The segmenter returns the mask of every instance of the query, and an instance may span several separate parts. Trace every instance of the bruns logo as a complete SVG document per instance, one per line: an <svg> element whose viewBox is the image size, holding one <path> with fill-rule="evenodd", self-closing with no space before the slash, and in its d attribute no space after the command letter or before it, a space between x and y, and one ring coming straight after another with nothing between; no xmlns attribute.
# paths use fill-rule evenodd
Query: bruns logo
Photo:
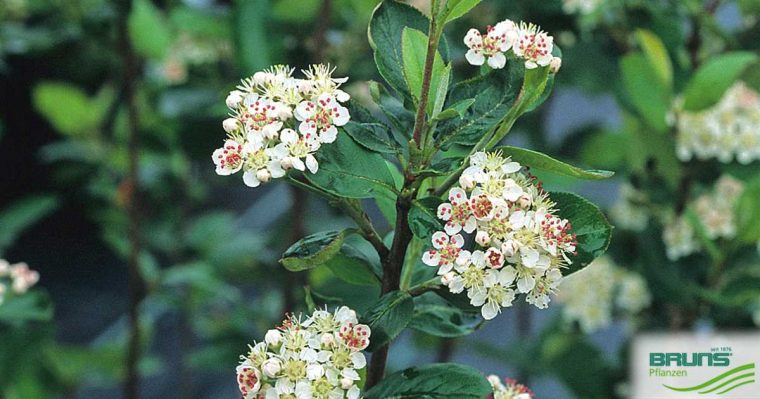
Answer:
<svg viewBox="0 0 760 399"><path fill-rule="evenodd" d="M730 359L731 353L727 352L675 353L676 352L660 353L654 352L650 353L649 360L650 367L690 367L705 366L726 367L730 365Z"/></svg>

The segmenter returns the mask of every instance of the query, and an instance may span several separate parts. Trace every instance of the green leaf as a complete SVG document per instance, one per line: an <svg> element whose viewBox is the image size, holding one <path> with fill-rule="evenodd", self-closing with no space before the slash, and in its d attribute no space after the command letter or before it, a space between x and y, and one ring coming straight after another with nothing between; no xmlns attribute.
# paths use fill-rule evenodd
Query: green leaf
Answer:
<svg viewBox="0 0 760 399"><path fill-rule="evenodd" d="M746 184L743 192L737 201L735 208L735 217L736 223L737 239L749 244L757 243L760 239L760 200L760 178L754 178Z"/></svg>
<svg viewBox="0 0 760 399"><path fill-rule="evenodd" d="M388 343L401 333L407 326L411 320L414 312L414 303L412 298L408 293L399 291L393 291L381 297L379 301L372 306L363 316L361 322L370 326L372 333L369 346L367 350L372 352Z"/></svg>
<svg viewBox="0 0 760 399"><path fill-rule="evenodd" d="M368 33L370 44L374 50L374 57L379 72L391 87L407 99L412 100L412 91L407 84L404 73L404 69L402 36L405 28L412 28L427 35L429 27L429 19L414 7L394 0L385 0L378 5L374 12L369 26ZM446 43L443 37L438 49L444 62L448 59L448 52Z"/></svg>
<svg viewBox="0 0 760 399"><path fill-rule="evenodd" d="M372 264L369 259L360 252L347 244L344 244L338 253L326 262L325 264L333 273L338 278L350 284L359 285L378 286L380 282L380 278L374 273Z"/></svg>
<svg viewBox="0 0 760 399"><path fill-rule="evenodd" d="M684 101L683 108L688 111L698 111L709 107L717 103L726 91L742 74L750 65L758 60L758 55L750 52L733 52L714 57L705 62L695 73L684 90Z"/></svg>
<svg viewBox="0 0 760 399"><path fill-rule="evenodd" d="M54 211L59 202L52 196L30 196L17 201L10 206L0 211L0 252L1 253L11 245L23 231L39 221Z"/></svg>
<svg viewBox="0 0 760 399"><path fill-rule="evenodd" d="M444 363L426 365L407 369L390 375L365 393L364 399L484 399L492 392L492 388L481 372L471 367L458 364Z"/></svg>
<svg viewBox="0 0 760 399"><path fill-rule="evenodd" d="M479 4L483 0L446 0L446 5L442 10L440 19L446 23L450 22L463 16L466 14Z"/></svg>
<svg viewBox="0 0 760 399"><path fill-rule="evenodd" d="M335 256L340 250L343 245L344 239L347 234L351 230L344 230L342 231L330 231L322 232L310 235L298 241L285 251L280 262L288 270L296 272L311 269L324 264Z"/></svg>
<svg viewBox="0 0 760 399"><path fill-rule="evenodd" d="M437 209L441 202L440 198L432 197L428 197L413 201L412 207L409 213L409 218L408 222L411 230L415 236L425 241L429 241L434 233L443 230L443 226L441 222L437 217Z"/></svg>
<svg viewBox="0 0 760 399"><path fill-rule="evenodd" d="M235 5L236 25L238 52L244 72L251 74L256 71L264 69L271 65L270 46L269 41L271 40L267 33L267 23L269 20L269 0L236 0Z"/></svg>
<svg viewBox="0 0 760 399"><path fill-rule="evenodd" d="M555 214L559 217L570 220L572 226L570 233L575 234L578 242L577 249L577 255L569 255L572 263L569 267L569 271L564 274L569 274L579 270L587 265L606 251L611 239L612 227L600 209L595 205L583 198L572 193L552 192L549 197L556 203L557 210Z"/></svg>
<svg viewBox="0 0 760 399"><path fill-rule="evenodd" d="M437 62L434 66L433 81L431 82L430 99L428 103L427 111L430 116L434 118L437 115L443 110L448 93L449 86L451 81L452 65L450 64L444 66L440 73L436 72Z"/></svg>
<svg viewBox="0 0 760 399"><path fill-rule="evenodd" d="M83 91L74 85L63 82L43 82L36 85L33 92L33 103L38 112L44 116L56 130L63 134L74 137L86 137L95 134L105 114L107 106L107 101L97 101L97 97L92 99Z"/></svg>
<svg viewBox="0 0 760 399"><path fill-rule="evenodd" d="M166 20L160 10L149 0L134 0L132 8L128 20L128 26L130 39L137 53L145 57L157 59L163 59L172 43L172 35Z"/></svg>
<svg viewBox="0 0 760 399"><path fill-rule="evenodd" d="M422 296L415 298L415 307L414 316L409 325L409 327L433 336L451 338L464 336L473 333L482 320L478 312L466 312L459 308L448 305L446 301L436 296L428 294Z"/></svg>
<svg viewBox="0 0 760 399"><path fill-rule="evenodd" d="M450 119L439 123L437 140L443 145L449 142L466 145L473 145L479 141L483 135L502 121L514 104L522 85L525 68L523 62L508 62L505 68L456 84L449 94L445 108L451 108L463 101L473 101L461 119Z"/></svg>
<svg viewBox="0 0 760 399"><path fill-rule="evenodd" d="M434 120L438 121L442 121L459 117L460 119L464 117L467 110L472 106L476 99L465 99L455 104L439 113L435 115Z"/></svg>
<svg viewBox="0 0 760 399"><path fill-rule="evenodd" d="M319 187L338 196L349 198L371 198L380 194L391 195L396 191L395 183L384 158L379 154L370 151L357 144L349 135L340 134L335 142L322 147L316 155L319 162L319 171L315 174L305 173L306 178Z"/></svg>
<svg viewBox="0 0 760 399"><path fill-rule="evenodd" d="M22 295L12 297L8 299L0 305L0 321L3 322L16 324L28 321L48 321L52 319L53 315L53 310L52 303L47 296L36 290L32 290Z"/></svg>
<svg viewBox="0 0 760 399"><path fill-rule="evenodd" d="M172 7L169 18L173 26L182 27L182 31L186 31L204 38L213 38L227 40L232 36L232 22L227 13L210 13L203 9L194 8L184 5L179 5Z"/></svg>
<svg viewBox="0 0 760 399"><path fill-rule="evenodd" d="M388 128L382 124L374 123L364 123L348 122L343 128L348 135L356 142L368 150L381 153L396 154L399 150L388 138Z"/></svg>
<svg viewBox="0 0 760 399"><path fill-rule="evenodd" d="M651 64L649 59L640 53L632 53L623 57L621 61L621 67L623 83L626 90L628 99L641 116L653 128L661 132L667 130L666 115L671 105L671 90L661 80L656 67Z"/></svg>
<svg viewBox="0 0 760 399"><path fill-rule="evenodd" d="M424 70L425 66L428 42L428 36L424 33L418 30L407 27L402 30L402 50L403 74L415 104L419 104L422 88ZM450 78L450 68L445 65L439 53L436 52L434 60L431 78L431 84L429 93L432 99L428 104L428 114L432 113L437 101L441 106L445 100L446 89L443 90L442 100L437 97L440 95L438 88L442 86L447 86Z"/></svg>
<svg viewBox="0 0 760 399"><path fill-rule="evenodd" d="M636 32L636 37L645 55L656 71L661 81L665 87L672 88L673 74L671 61L665 46L658 36L649 30L639 29Z"/></svg>
<svg viewBox="0 0 760 399"><path fill-rule="evenodd" d="M505 155L510 156L512 160L521 164L534 168L563 175L582 179L597 180L611 178L614 174L614 172L602 170L584 170L557 160L543 153L521 148L509 146L498 147Z"/></svg>

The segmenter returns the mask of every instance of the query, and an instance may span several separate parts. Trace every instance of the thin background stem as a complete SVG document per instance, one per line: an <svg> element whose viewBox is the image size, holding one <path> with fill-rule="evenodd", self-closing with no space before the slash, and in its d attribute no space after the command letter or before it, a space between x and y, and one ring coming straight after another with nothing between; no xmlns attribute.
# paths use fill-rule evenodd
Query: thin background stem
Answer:
<svg viewBox="0 0 760 399"><path fill-rule="evenodd" d="M133 3L129 0L122 0L119 4L118 38L120 54L123 62L124 98L127 107L128 129L127 149L128 153L128 175L125 183L126 191L125 201L128 215L128 229L129 251L127 260L129 301L128 308L129 332L126 361L126 378L124 386L124 391L126 399L137 399L140 395L140 379L138 367L140 355L140 339L139 308L144 292L144 281L139 268L139 258L141 246L139 187L139 118L135 95L138 71L137 60L129 38L128 25L128 18Z"/></svg>

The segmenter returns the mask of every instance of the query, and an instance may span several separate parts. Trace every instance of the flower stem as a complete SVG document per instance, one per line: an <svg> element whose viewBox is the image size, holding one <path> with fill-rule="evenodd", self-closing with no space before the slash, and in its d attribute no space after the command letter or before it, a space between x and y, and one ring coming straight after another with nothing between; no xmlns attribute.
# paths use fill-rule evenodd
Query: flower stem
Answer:
<svg viewBox="0 0 760 399"><path fill-rule="evenodd" d="M440 36L440 34L434 12L430 20L428 44L425 63L423 73L423 77L419 103L416 115L413 135L413 139L419 150L424 146L422 135L426 128L426 124L427 108L429 100L431 83L434 63Z"/></svg>

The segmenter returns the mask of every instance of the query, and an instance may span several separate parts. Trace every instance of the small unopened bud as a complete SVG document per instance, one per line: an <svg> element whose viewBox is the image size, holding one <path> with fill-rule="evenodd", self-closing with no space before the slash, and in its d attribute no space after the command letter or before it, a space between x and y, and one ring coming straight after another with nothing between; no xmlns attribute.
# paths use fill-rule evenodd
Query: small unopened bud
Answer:
<svg viewBox="0 0 760 399"><path fill-rule="evenodd" d="M523 194L518 198L517 203L521 208L527 208L531 206L532 202L531 198L528 194Z"/></svg>
<svg viewBox="0 0 760 399"><path fill-rule="evenodd" d="M274 346L278 345L281 341L282 340L282 336L280 332L276 330L272 329L265 334L265 341L268 345L272 345Z"/></svg>
<svg viewBox="0 0 760 399"><path fill-rule="evenodd" d="M560 70L562 63L562 59L558 57L553 57L549 64L550 72L554 74L555 74Z"/></svg>
<svg viewBox="0 0 760 399"><path fill-rule="evenodd" d="M510 258L514 256L517 252L519 248L519 247L516 241L512 240L507 240L507 241L503 243L501 248L502 252L506 257Z"/></svg>
<svg viewBox="0 0 760 399"><path fill-rule="evenodd" d="M335 336L331 333L327 333L322 335L320 339L320 343L324 346L330 346L334 345L335 341Z"/></svg>
<svg viewBox="0 0 760 399"><path fill-rule="evenodd" d="M341 387L342 389L347 390L351 388L354 384L354 381L348 378L342 378L341 380L340 378Z"/></svg>
<svg viewBox="0 0 760 399"><path fill-rule="evenodd" d="M475 240L479 245L483 246L487 246L490 242L490 235L485 231L481 230L477 232Z"/></svg>
<svg viewBox="0 0 760 399"><path fill-rule="evenodd" d="M253 76L253 81L258 85L262 85L268 82L271 78L269 73L263 72L259 71L261 72L256 72Z"/></svg>
<svg viewBox="0 0 760 399"><path fill-rule="evenodd" d="M243 99L244 93L240 92L242 91L235 90L231 92L230 92L226 99L226 104L229 108L233 109L237 107Z"/></svg>
<svg viewBox="0 0 760 399"><path fill-rule="evenodd" d="M231 133L237 130L239 126L239 123L237 119L233 118L228 118L223 121L223 126L224 130L228 133Z"/></svg>
<svg viewBox="0 0 760 399"><path fill-rule="evenodd" d="M256 176L259 181L263 183L266 183L270 181L271 177L271 173L266 169L261 169L256 172Z"/></svg>
<svg viewBox="0 0 760 399"><path fill-rule="evenodd" d="M459 184L461 188L468 191L474 188L475 184L474 179L469 175L464 174L460 176L459 180Z"/></svg>
<svg viewBox="0 0 760 399"><path fill-rule="evenodd" d="M304 94L308 94L309 93L313 90L314 86L313 82L310 80L300 80L298 83L298 88L300 93Z"/></svg>
<svg viewBox="0 0 760 399"><path fill-rule="evenodd" d="M280 372L281 368L281 364L279 359L274 358L270 358L263 363L262 368L263 373L268 377L273 378Z"/></svg>
<svg viewBox="0 0 760 399"><path fill-rule="evenodd" d="M277 112L277 116L282 120L284 120L289 119L293 117L293 113L290 107L283 105L282 105L278 107Z"/></svg>
<svg viewBox="0 0 760 399"><path fill-rule="evenodd" d="M293 163L291 158L289 157L284 157L280 162L281 166L284 170L288 170L292 168L293 168Z"/></svg>

